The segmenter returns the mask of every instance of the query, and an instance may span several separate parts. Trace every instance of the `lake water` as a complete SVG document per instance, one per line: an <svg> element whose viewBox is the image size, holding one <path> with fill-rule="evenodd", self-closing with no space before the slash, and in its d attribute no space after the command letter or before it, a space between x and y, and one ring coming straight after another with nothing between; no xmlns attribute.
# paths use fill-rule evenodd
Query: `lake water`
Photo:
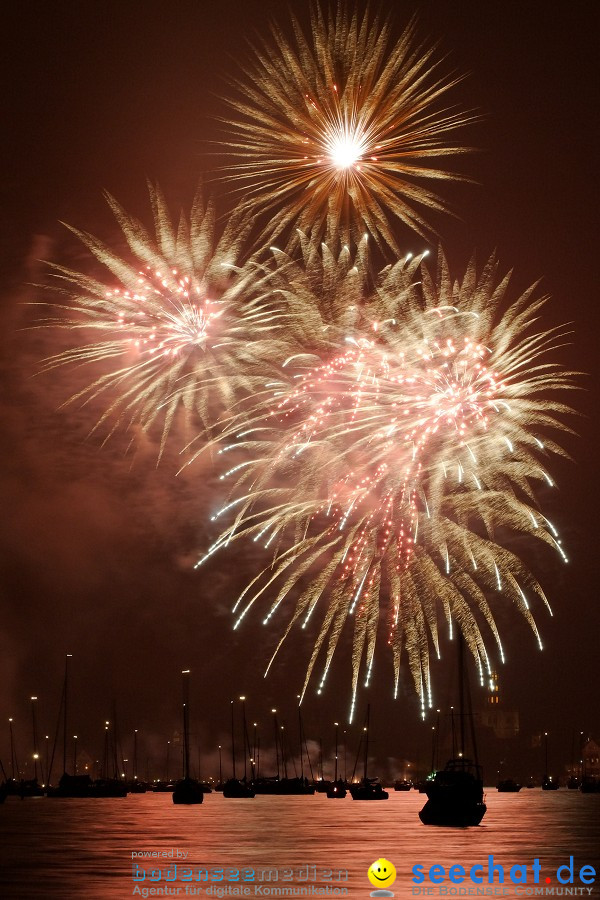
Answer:
<svg viewBox="0 0 600 900"><path fill-rule="evenodd" d="M534 896L532 861L540 859L541 875L537 890L555 889L549 896L589 896L578 876L581 865L592 865L597 873L591 896L600 896L600 796L564 790L554 793L523 789L519 794L500 794L489 788L486 799L489 808L481 826L465 830L424 827L417 818L425 795L391 792L389 801L360 803L349 799L333 801L322 795L303 797L258 797L254 800L228 800L213 792L200 807L173 806L170 794L129 795L126 799L89 800L8 798L0 808L0 897L5 898L122 898L145 895L133 889L169 887L169 896L186 896L186 884L179 878L183 869L223 869L277 870L279 880L265 887L345 887L348 897L368 897L373 889L366 878L369 865L380 856L388 859L396 866L397 878L391 889L398 898L416 897L411 867L421 864L427 878L419 888L431 887L431 896L467 896L477 888L469 878L459 887L448 881L447 869L457 863L468 871L474 864L483 864L484 886L490 892L487 880L488 854L505 868L505 896ZM148 872L145 882L132 881L132 852L172 850L190 854L178 864L176 882L164 882L173 860L133 861ZM573 855L576 894L565 894L556 877L558 867L567 863ZM511 866L526 864L528 881L516 890L508 878ZM426 874L436 863L446 868L446 882L434 887ZM240 882L194 882L187 886L204 894L211 885L239 887ZM152 867L161 869L161 882L149 882ZM342 880L322 880L325 870L334 870ZM284 870L295 870L292 881L282 881ZM247 883L251 897L256 896L255 884Z"/></svg>

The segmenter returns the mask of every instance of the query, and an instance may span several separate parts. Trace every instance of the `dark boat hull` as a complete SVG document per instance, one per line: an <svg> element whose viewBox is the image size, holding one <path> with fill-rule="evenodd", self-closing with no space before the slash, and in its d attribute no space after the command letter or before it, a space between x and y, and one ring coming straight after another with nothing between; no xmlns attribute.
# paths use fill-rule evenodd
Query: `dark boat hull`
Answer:
<svg viewBox="0 0 600 900"><path fill-rule="evenodd" d="M345 785L343 781L339 781L332 784L326 793L327 798L332 799L344 799L347 795L347 790Z"/></svg>
<svg viewBox="0 0 600 900"><path fill-rule="evenodd" d="M175 785L172 797L174 804L189 805L197 805L203 802L204 796L201 785L196 781L192 779L184 779Z"/></svg>
<svg viewBox="0 0 600 900"><path fill-rule="evenodd" d="M223 797L231 799L251 799L255 797L255 790L251 785L236 779L231 779L223 785Z"/></svg>
<svg viewBox="0 0 600 900"><path fill-rule="evenodd" d="M372 783L368 781L365 784L364 779L362 783L350 786L350 792L353 800L368 801L383 800L387 800L389 796L388 792L384 790L378 782Z"/></svg>
<svg viewBox="0 0 600 900"><path fill-rule="evenodd" d="M419 813L419 818L424 825L443 827L460 827L464 828L478 826L481 822L487 809L485 803L469 803L462 805L438 803L428 799L424 807Z"/></svg>
<svg viewBox="0 0 600 900"><path fill-rule="evenodd" d="M254 783L254 789L256 794L279 795L314 795L316 788L305 779L298 778L268 779L260 780Z"/></svg>
<svg viewBox="0 0 600 900"><path fill-rule="evenodd" d="M549 791L559 790L559 785L558 781L553 781L546 778L542 783L542 790Z"/></svg>
<svg viewBox="0 0 600 900"><path fill-rule="evenodd" d="M116 779L106 779L93 782L87 775L80 776L62 775L57 788L47 788L46 797L53 798L84 799L93 798L123 798L127 796L127 785Z"/></svg>
<svg viewBox="0 0 600 900"><path fill-rule="evenodd" d="M411 790L413 786L411 782L407 781L397 781L394 786L394 790L397 792L407 792Z"/></svg>
<svg viewBox="0 0 600 900"><path fill-rule="evenodd" d="M512 779L506 779L498 782L497 787L498 792L519 792L522 786L518 783Z"/></svg>

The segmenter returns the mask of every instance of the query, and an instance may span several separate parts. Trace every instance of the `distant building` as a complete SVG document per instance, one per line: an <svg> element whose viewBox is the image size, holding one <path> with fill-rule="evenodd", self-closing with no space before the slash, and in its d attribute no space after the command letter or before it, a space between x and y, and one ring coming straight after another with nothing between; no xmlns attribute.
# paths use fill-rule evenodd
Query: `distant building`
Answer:
<svg viewBox="0 0 600 900"><path fill-rule="evenodd" d="M583 770L583 775L586 777L600 778L600 745L591 738L585 742L582 750Z"/></svg>
<svg viewBox="0 0 600 900"><path fill-rule="evenodd" d="M489 688L484 704L476 714L476 720L480 726L490 728L496 737L502 739L515 738L519 733L519 717L518 710L509 708L505 705L500 694L498 674L494 672L490 675Z"/></svg>

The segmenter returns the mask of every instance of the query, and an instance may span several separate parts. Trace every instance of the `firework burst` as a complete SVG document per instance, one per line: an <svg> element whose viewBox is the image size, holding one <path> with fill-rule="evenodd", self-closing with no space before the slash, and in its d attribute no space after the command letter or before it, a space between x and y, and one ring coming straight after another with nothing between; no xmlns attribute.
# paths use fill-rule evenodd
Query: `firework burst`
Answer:
<svg viewBox="0 0 600 900"><path fill-rule="evenodd" d="M273 41L255 49L253 63L246 68L244 79L235 83L239 99L226 98L235 115L225 120L233 136L229 147L237 162L228 169L229 179L240 179L248 204L257 211L270 210L269 234L285 231L292 225L317 235L350 234L355 238L366 230L396 250L396 240L389 220L399 220L421 234L429 230L422 210L445 210L445 205L427 186L431 181L459 177L440 167L441 158L466 151L453 140L453 134L474 117L445 104L445 94L461 79L439 75L434 50L417 45L414 20L394 45L388 23L345 13L342 5L327 19L317 5L311 13L311 35L308 39L294 19L294 42L289 42L281 30L273 25Z"/></svg>
<svg viewBox="0 0 600 900"><path fill-rule="evenodd" d="M547 603L542 588L516 554L502 545L514 535L535 536L566 558L555 529L535 503L535 485L554 483L546 468L547 454L562 452L550 435L564 427L561 416L568 408L551 397L556 390L571 387L571 379L548 358L561 339L561 330L537 332L534 327L545 298L535 299L533 287L506 309L507 277L498 282L496 261L491 259L478 278L472 262L461 282L452 281L442 253L435 278L420 260L404 260L384 270L372 296L363 301L345 346L321 362L304 360L264 394L242 428L235 420L224 430L231 438L221 450L244 459L224 474L236 478L231 499L215 518L230 512L235 518L206 555L248 534L275 550L273 562L257 576L236 604L237 626L260 597L275 594L264 622L269 621L288 597L296 602L282 641L296 622L306 625L313 615L321 620L304 687L325 644L322 687L344 624L353 620L353 698L364 665L367 683L373 664L382 608L385 612L386 638L393 652L396 690L404 646L423 706L431 701L429 646L440 656L440 617L463 633L483 676L491 667L483 623L495 638L499 655L505 657L492 607L509 601L525 616L542 645L529 605L534 595Z"/></svg>
<svg viewBox="0 0 600 900"><path fill-rule="evenodd" d="M265 273L254 257L241 254L251 226L248 216L238 210L218 235L213 207L197 195L189 216L173 223L161 191L151 188L150 193L154 215L154 233L149 232L112 198L107 197L128 247L123 257L91 235L72 229L109 275L103 281L56 265L52 267L56 280L50 288L63 299L50 305L59 312L41 324L93 334L96 339L49 358L43 363L46 370L70 364L100 364L111 369L69 400L87 402L101 395L108 399L106 411L94 428L109 423L109 434L122 424L149 429L157 420L162 421L161 455L177 410L183 407L206 432L213 419L245 393L252 392L259 369L261 384L269 370L269 355L277 345L276 335L285 322L285 315L275 303L265 283Z"/></svg>

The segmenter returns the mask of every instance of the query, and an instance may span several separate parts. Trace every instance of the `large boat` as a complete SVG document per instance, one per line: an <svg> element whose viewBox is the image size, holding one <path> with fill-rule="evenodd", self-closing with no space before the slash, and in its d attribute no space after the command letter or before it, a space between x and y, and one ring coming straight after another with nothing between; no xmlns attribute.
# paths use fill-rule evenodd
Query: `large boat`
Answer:
<svg viewBox="0 0 600 900"><path fill-rule="evenodd" d="M487 809L484 799L482 770L478 763L476 741L467 673L464 664L464 644L462 635L458 636L458 646L459 718L460 722L460 752L448 761L445 768L426 781L424 790L428 799L419 815L423 824L445 827L469 827L479 825ZM465 739L465 719L467 715L470 721L474 760L464 757ZM453 752L455 748L454 713L452 723ZM469 708L467 713L465 709L465 698Z"/></svg>
<svg viewBox="0 0 600 900"><path fill-rule="evenodd" d="M4 788L7 794L18 796L22 799L36 797L40 797L44 796L45 791L35 778L33 779L19 779L21 780L10 779L5 783Z"/></svg>
<svg viewBox="0 0 600 900"><path fill-rule="evenodd" d="M61 777L57 787L49 787L46 794L50 798L68 798L72 799L93 798L122 798L127 796L127 785L117 779L106 778L93 781L88 774L78 775L71 775L65 772Z"/></svg>
<svg viewBox="0 0 600 900"><path fill-rule="evenodd" d="M190 777L189 754L189 678L190 670L183 670L183 725L184 747L184 778L177 782L173 791L172 798L174 804L189 805L202 804L204 797L202 787L198 781Z"/></svg>
<svg viewBox="0 0 600 900"><path fill-rule="evenodd" d="M387 800L389 796L387 791L385 791L377 778L369 778L367 774L369 734L370 712L370 703L367 707L366 724L364 731L365 738L364 743L363 777L361 781L350 785L350 792L353 800Z"/></svg>
<svg viewBox="0 0 600 900"><path fill-rule="evenodd" d="M444 770L438 771L426 785L425 790L428 799L419 816L423 824L447 827L469 827L479 825L487 809L486 805L483 801L483 783L481 767L469 759L459 757L448 761Z"/></svg>

